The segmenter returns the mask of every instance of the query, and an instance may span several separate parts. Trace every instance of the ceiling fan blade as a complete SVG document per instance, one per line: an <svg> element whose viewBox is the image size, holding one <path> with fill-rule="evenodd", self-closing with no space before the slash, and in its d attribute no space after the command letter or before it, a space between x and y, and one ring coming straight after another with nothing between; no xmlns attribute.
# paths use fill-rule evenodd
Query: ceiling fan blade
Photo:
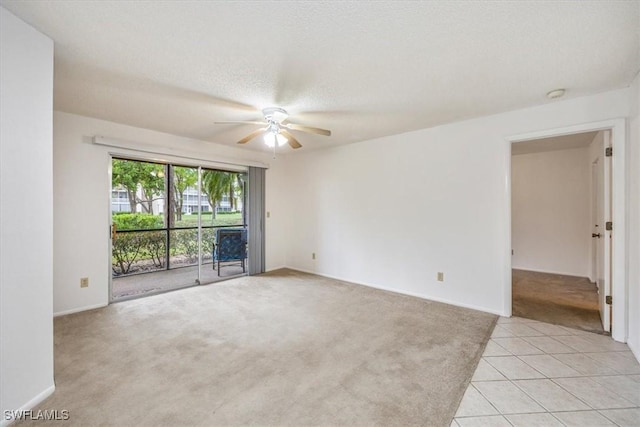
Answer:
<svg viewBox="0 0 640 427"><path fill-rule="evenodd" d="M244 144L248 142L252 139L254 138L268 129L266 128L262 128L251 133L243 138L236 143L240 144Z"/></svg>
<svg viewBox="0 0 640 427"><path fill-rule="evenodd" d="M250 124L261 125L265 125L265 122L251 121L223 121L219 122L214 122L214 124Z"/></svg>
<svg viewBox="0 0 640 427"><path fill-rule="evenodd" d="M331 131L329 130L318 128L305 126L296 124L288 123L282 126L286 127L286 128L300 131L310 133L322 135L327 136L331 136Z"/></svg>
<svg viewBox="0 0 640 427"><path fill-rule="evenodd" d="M288 144L294 149L301 148L302 146L296 138L290 133L283 129L280 129L280 133L285 136L288 140Z"/></svg>

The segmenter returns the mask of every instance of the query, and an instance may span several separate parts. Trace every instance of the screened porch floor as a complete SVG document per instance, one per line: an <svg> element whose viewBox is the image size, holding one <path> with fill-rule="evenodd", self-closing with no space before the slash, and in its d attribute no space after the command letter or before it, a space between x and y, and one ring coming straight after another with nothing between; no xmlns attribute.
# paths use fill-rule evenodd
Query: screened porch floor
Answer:
<svg viewBox="0 0 640 427"><path fill-rule="evenodd" d="M112 282L112 301L116 301L138 297L161 292L192 286L197 284L198 270L198 266L189 266L168 270L164 270L127 276L113 277ZM223 280L243 274L242 266L238 263L222 263L221 268L221 275L218 276L217 264L215 271L212 267L212 264L205 264L202 266L200 283L204 285Z"/></svg>

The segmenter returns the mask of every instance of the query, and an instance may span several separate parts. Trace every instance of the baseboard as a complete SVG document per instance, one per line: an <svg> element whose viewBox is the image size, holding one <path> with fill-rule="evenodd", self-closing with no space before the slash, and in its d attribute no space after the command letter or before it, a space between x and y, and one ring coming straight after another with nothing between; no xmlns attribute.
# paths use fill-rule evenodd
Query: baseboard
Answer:
<svg viewBox="0 0 640 427"><path fill-rule="evenodd" d="M31 410L35 407L41 403L52 394L55 390L55 383L37 395L25 404L15 411L17 412ZM17 420L5 420L5 413L3 412L2 417L0 421L0 427L4 427L12 424ZM6 411L5 409L2 411Z"/></svg>
<svg viewBox="0 0 640 427"><path fill-rule="evenodd" d="M70 314L91 310L108 306L108 304L96 304L94 305L86 306L78 308L56 312L52 316L57 317Z"/></svg>
<svg viewBox="0 0 640 427"><path fill-rule="evenodd" d="M269 272L281 269L288 268L284 265L279 266L273 267L272 267L265 270L265 272Z"/></svg>
<svg viewBox="0 0 640 427"><path fill-rule="evenodd" d="M544 270L512 266L512 269L533 272L544 273L562 275L574 277L585 278L591 281L588 275L583 275L569 272L565 272L548 270Z"/></svg>
<svg viewBox="0 0 640 427"><path fill-rule="evenodd" d="M640 363L640 348L639 343L636 342L632 340L627 340L627 345L638 362Z"/></svg>
<svg viewBox="0 0 640 427"><path fill-rule="evenodd" d="M357 282L339 277L307 270L293 267L284 267L292 270L315 275L353 284L404 295L420 298L425 300L443 303L455 306L484 312L500 316L504 316L504 313L469 304L461 303L441 298L428 296L408 291L367 283Z"/></svg>

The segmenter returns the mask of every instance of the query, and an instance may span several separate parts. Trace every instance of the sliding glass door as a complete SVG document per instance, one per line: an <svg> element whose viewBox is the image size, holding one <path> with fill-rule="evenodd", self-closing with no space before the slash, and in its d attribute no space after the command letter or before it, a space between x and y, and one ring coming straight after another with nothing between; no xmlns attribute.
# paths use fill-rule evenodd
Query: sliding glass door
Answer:
<svg viewBox="0 0 640 427"><path fill-rule="evenodd" d="M207 169L199 167L166 164L118 158L113 158L111 200L112 224L112 264L111 301L117 301L194 285L208 283L246 273L247 227L245 208L246 204L246 173Z"/></svg>
<svg viewBox="0 0 640 427"><path fill-rule="evenodd" d="M172 274L166 279L176 287L184 287L200 283L198 269L200 249L199 236L199 219L198 212L200 207L198 186L199 172L198 168L168 165L167 194L169 202L166 207L166 215L168 219L167 234L168 241L167 268Z"/></svg>

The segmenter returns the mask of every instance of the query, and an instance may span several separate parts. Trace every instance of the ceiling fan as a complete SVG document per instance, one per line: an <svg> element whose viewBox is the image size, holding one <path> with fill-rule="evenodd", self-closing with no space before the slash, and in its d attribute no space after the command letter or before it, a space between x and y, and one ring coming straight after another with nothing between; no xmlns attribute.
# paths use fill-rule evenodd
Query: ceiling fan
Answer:
<svg viewBox="0 0 640 427"><path fill-rule="evenodd" d="M249 134L237 142L239 144L244 144L261 134L264 134L264 140L267 146L275 149L276 145L281 146L287 143L294 149L302 147L300 143L288 130L294 130L326 136L331 136L331 131L319 128L304 126L288 122L288 115L287 111L279 107L269 107L262 110L264 117L264 121L233 121L215 122L215 124L244 124L259 125L266 126Z"/></svg>

